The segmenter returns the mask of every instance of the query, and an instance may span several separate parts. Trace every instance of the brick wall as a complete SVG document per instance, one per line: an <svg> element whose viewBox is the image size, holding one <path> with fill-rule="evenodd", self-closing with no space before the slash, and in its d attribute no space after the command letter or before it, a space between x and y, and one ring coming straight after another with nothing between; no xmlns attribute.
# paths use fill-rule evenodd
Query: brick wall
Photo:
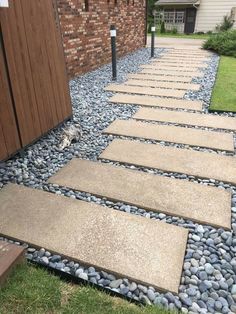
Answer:
<svg viewBox="0 0 236 314"><path fill-rule="evenodd" d="M94 69L111 61L110 33L109 30L111 24L116 25L117 31L117 44L118 56L122 56L139 48L145 46L145 9L146 0L57 0L57 3L66 59L68 73L71 78ZM89 7L86 8L86 2Z"/></svg>

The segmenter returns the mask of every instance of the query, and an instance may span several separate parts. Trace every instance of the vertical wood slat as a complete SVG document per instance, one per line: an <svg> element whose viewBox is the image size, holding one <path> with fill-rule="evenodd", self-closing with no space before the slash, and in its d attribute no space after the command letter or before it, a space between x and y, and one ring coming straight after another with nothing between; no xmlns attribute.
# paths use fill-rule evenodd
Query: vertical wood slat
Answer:
<svg viewBox="0 0 236 314"><path fill-rule="evenodd" d="M11 97L9 84L8 81L7 72L4 55L2 43L2 39L0 37L0 161L10 156L14 152L20 149L20 142L16 123L13 106ZM0 30L1 33L1 27Z"/></svg>
<svg viewBox="0 0 236 314"><path fill-rule="evenodd" d="M35 1L29 0L9 0L10 7L4 10L0 10L0 19L9 73L20 135L23 146L27 145L72 115L72 108L71 103L63 49L60 35L56 26L53 4L52 0L39 0ZM2 136L5 135L3 129Z"/></svg>
<svg viewBox="0 0 236 314"><path fill-rule="evenodd" d="M24 28L20 1L11 1L9 3L10 7L4 10L0 10L0 16L4 43L5 47L8 66L14 100L17 117L20 130L20 134L23 145L26 145L39 136L41 129L38 116L38 111L32 78L31 68L28 56L28 50Z"/></svg>

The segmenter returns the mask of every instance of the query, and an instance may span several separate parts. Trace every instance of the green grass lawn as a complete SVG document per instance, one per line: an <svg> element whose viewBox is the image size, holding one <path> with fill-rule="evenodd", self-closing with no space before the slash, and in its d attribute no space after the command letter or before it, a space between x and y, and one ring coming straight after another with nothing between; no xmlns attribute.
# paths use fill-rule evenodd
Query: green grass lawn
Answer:
<svg viewBox="0 0 236 314"><path fill-rule="evenodd" d="M76 285L62 281L57 277L49 273L45 270L25 263L24 265L18 266L10 277L4 288L0 289L0 314L25 314L29 313L36 314L99 314L166 314L170 312L168 312L153 306L145 307L132 304L122 299L114 297L89 286Z"/></svg>
<svg viewBox="0 0 236 314"><path fill-rule="evenodd" d="M157 37L168 38L177 38L194 39L208 39L209 37L209 35L205 34L199 34L201 35L195 34L188 34L190 35L182 34L176 34L168 33L160 34L159 31L156 35ZM148 35L151 36L150 32Z"/></svg>
<svg viewBox="0 0 236 314"><path fill-rule="evenodd" d="M222 56L220 62L216 82L214 87L211 101L210 110L219 111L229 111L236 112L236 58Z"/></svg>

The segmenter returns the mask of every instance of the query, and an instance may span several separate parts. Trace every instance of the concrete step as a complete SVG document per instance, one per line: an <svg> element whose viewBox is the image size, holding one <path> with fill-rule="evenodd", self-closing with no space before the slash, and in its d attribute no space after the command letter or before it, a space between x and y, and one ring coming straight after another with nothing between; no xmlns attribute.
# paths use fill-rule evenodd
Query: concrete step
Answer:
<svg viewBox="0 0 236 314"><path fill-rule="evenodd" d="M231 194L226 191L220 190L214 187L208 187L197 184L142 172L136 170L132 170L107 164L76 159L75 157L67 166L63 168L49 180L49 182L94 194L100 197L105 197L114 201L120 201L156 212L162 212L171 215L187 218L197 222L230 229L231 227Z"/></svg>
<svg viewBox="0 0 236 314"><path fill-rule="evenodd" d="M124 84L119 84L121 85L115 84L109 84L105 89L106 91L117 92L133 94L149 95L156 96L172 97L177 98L183 98L185 94L185 91L177 90L171 90L158 88L140 87L132 86L128 86Z"/></svg>
<svg viewBox="0 0 236 314"><path fill-rule="evenodd" d="M178 83L172 82L164 82L149 80L144 80L140 78L141 79L135 80L135 79L124 82L124 84L128 85L137 86L142 86L158 88L176 89L185 90L192 90L199 91L200 89L200 84L182 83L176 82Z"/></svg>
<svg viewBox="0 0 236 314"><path fill-rule="evenodd" d="M7 279L10 274L17 264L23 263L24 259L24 249L23 247L12 244L5 241L0 241L0 288L3 286ZM0 227L0 229L0 234L2 231ZM9 197L13 197L10 194ZM0 214L1 220L2 218ZM8 218L11 219L11 217ZM2 198L1 201L2 203ZM1 221L0 224L1 226Z"/></svg>
<svg viewBox="0 0 236 314"><path fill-rule="evenodd" d="M144 120L148 120L164 122L176 123L186 125L206 127L219 129L232 130L236 131L236 118L230 117L219 116L208 114L193 113L185 112L180 112L167 110L153 109L145 108L141 108L134 116L134 118Z"/></svg>
<svg viewBox="0 0 236 314"><path fill-rule="evenodd" d="M124 104L130 104L143 106L148 107L161 107L179 109L177 108L186 109L201 111L202 109L203 103L199 101L184 100L171 98L167 98L153 97L141 95L116 94L109 99L109 101L113 103Z"/></svg>
<svg viewBox="0 0 236 314"><path fill-rule="evenodd" d="M163 291L170 291L177 294L180 281L188 234L187 229L118 211L91 203L80 201L50 193L11 184L0 191L0 212L1 216L0 227L1 233L8 236L38 247L43 247L48 250L86 265L90 265L114 274L122 278L127 278L154 287Z"/></svg>
<svg viewBox="0 0 236 314"><path fill-rule="evenodd" d="M186 144L192 146L197 146L234 152L234 139L232 134L194 129L165 125L158 125L147 123L140 122L133 120L115 120L111 125L102 132L115 135L148 139L182 144Z"/></svg>
<svg viewBox="0 0 236 314"><path fill-rule="evenodd" d="M136 141L115 139L105 150L100 156L100 158L112 160L148 168L156 168L164 171L180 173L201 178L213 179L233 184L236 184L236 157L226 156L205 152L164 146L157 144L147 144Z"/></svg>

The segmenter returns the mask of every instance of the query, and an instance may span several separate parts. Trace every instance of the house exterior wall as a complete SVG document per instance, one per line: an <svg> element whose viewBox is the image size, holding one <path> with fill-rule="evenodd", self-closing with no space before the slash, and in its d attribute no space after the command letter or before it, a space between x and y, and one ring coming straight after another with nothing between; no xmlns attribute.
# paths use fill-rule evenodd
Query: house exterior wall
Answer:
<svg viewBox="0 0 236 314"><path fill-rule="evenodd" d="M109 0L57 0L57 4L65 54L68 73L70 78L85 73L111 61L110 25L114 24L117 29L117 47L118 57L122 56L144 46L146 38L146 0ZM88 6L86 12L85 2Z"/></svg>
<svg viewBox="0 0 236 314"><path fill-rule="evenodd" d="M236 0L201 0L200 5L197 11L197 17L196 21L195 32L201 32L214 31L217 24L219 24L223 21L223 17L226 15L230 15L231 11L233 7L236 7ZM236 28L236 23L234 23L234 28Z"/></svg>

